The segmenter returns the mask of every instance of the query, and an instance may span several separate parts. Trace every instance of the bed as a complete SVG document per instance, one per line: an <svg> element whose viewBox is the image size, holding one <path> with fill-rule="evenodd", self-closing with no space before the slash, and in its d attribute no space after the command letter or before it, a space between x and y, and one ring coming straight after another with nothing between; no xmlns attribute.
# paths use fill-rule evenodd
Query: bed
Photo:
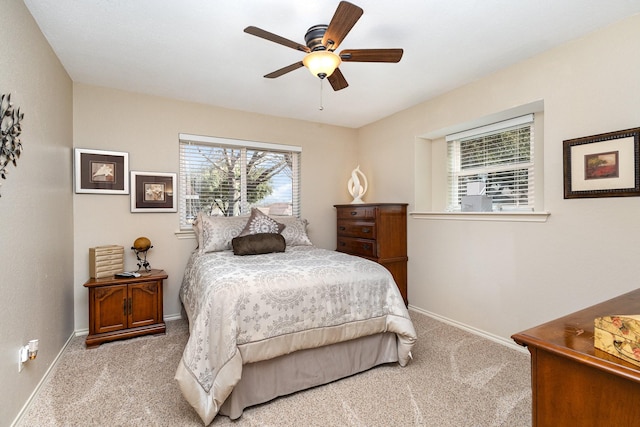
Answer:
<svg viewBox="0 0 640 427"><path fill-rule="evenodd" d="M253 212L250 217L219 218L199 216L194 227L199 244L186 265L180 297L189 322L190 335L175 377L184 396L207 426L219 412L233 419L240 417L244 408L287 394L340 379L385 363L397 363L403 367L409 362L416 334L401 296L391 274L383 267L369 260L313 246L306 235L306 221L294 217L270 218ZM274 251L258 249L258 253L239 257L236 242L251 237L252 242L265 238L261 243L279 240ZM273 230L263 223L275 221L278 227ZM253 221L254 227L249 226L256 215L262 222Z"/></svg>

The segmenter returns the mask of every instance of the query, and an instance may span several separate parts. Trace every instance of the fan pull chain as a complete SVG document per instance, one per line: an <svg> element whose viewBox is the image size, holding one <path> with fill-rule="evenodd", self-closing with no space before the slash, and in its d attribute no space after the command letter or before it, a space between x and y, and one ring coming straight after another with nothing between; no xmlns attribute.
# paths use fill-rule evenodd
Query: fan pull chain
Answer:
<svg viewBox="0 0 640 427"><path fill-rule="evenodd" d="M323 103L323 83L324 79L320 79L320 103L319 110L322 111L324 110Z"/></svg>

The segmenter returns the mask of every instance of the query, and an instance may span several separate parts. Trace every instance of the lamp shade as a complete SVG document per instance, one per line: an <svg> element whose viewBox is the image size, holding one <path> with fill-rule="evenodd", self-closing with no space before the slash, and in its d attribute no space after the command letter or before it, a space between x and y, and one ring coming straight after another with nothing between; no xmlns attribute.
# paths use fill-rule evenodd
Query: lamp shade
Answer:
<svg viewBox="0 0 640 427"><path fill-rule="evenodd" d="M316 51L307 54L303 60L303 64L307 67L312 74L322 79L331 75L340 64L341 60L339 56L332 52L324 50Z"/></svg>

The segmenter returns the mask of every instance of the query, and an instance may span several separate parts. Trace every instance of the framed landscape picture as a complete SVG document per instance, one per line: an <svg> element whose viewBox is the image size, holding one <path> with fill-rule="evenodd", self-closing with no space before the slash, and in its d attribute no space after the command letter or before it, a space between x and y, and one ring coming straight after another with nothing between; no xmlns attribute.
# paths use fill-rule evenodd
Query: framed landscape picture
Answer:
<svg viewBox="0 0 640 427"><path fill-rule="evenodd" d="M564 187L564 198L584 198L605 197L640 196L640 128L625 130L563 141Z"/></svg>
<svg viewBox="0 0 640 427"><path fill-rule="evenodd" d="M174 192L176 188L177 173L147 172L131 171L131 184L132 188L131 195L131 212L177 212L176 198Z"/></svg>
<svg viewBox="0 0 640 427"><path fill-rule="evenodd" d="M128 153L124 152L109 151L77 148L74 151L74 170L75 192L80 193L111 194L129 194L129 164Z"/></svg>

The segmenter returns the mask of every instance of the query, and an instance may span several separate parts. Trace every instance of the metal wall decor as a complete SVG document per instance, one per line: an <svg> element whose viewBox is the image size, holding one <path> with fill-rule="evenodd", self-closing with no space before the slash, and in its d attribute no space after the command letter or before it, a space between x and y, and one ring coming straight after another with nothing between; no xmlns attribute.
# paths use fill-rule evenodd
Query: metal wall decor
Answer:
<svg viewBox="0 0 640 427"><path fill-rule="evenodd" d="M0 133L1 137L0 158L0 178L6 179L7 172L6 167L10 163L17 167L17 160L20 156L22 149L21 141L19 137L21 133L21 122L24 116L19 109L14 109L11 100L11 94L2 94L0 100Z"/></svg>

